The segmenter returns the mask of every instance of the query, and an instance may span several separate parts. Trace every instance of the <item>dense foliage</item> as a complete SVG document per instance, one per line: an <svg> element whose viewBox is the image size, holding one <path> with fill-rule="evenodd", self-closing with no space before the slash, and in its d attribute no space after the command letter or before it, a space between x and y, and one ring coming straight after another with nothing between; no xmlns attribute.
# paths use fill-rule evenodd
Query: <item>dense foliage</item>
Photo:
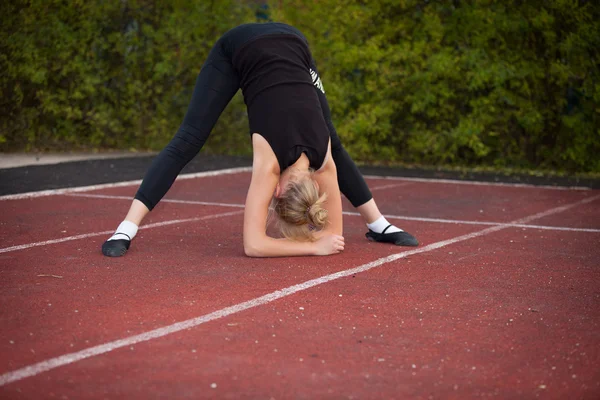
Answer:
<svg viewBox="0 0 600 400"><path fill-rule="evenodd" d="M360 161L496 166L524 168L550 168L574 172L600 171L600 2L580 0L473 0L469 1L385 0L362 1L352 0L276 0L268 7L266 16L298 26L309 39L333 112L338 131L350 153ZM185 113L196 76L207 53L218 36L239 23L256 20L255 2L192 0L123 0L119 1L13 0L0 4L3 22L0 32L0 149L119 148L160 148L171 138ZM242 100L238 95L221 119L209 143L213 151L248 152L247 122Z"/></svg>
<svg viewBox="0 0 600 400"><path fill-rule="evenodd" d="M0 5L3 20L0 39L1 101L0 140L4 149L125 148L160 148L172 137L184 116L197 75L212 45L225 30L252 19L251 9L235 0L204 1L192 0L124 0L120 1L62 0L11 0ZM247 126L243 124L244 112L239 96L223 117L217 131L243 130L247 137ZM235 147L237 142L228 135L216 135L212 144L227 148Z"/></svg>
<svg viewBox="0 0 600 400"><path fill-rule="evenodd" d="M407 162L507 166L521 168L553 168L570 171L600 171L600 22L600 2L580 0L476 0L466 1L380 0L376 1L322 0L299 3L284 0L274 2L274 17L298 26L309 38L338 127L350 152L362 160L391 160Z"/></svg>

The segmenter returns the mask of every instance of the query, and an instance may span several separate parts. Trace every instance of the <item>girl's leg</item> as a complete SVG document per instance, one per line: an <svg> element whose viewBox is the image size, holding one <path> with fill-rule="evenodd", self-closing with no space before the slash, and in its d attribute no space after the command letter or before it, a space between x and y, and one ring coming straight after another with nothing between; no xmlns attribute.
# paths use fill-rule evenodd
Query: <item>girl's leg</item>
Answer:
<svg viewBox="0 0 600 400"><path fill-rule="evenodd" d="M182 123L174 137L155 159L149 169L135 197L151 211L169 189L177 176L186 164L196 156L208 138L210 133L221 114L239 88L239 79L229 59L220 51L220 43L219 41L210 54L208 59L197 78L191 102Z"/></svg>
<svg viewBox="0 0 600 400"><path fill-rule="evenodd" d="M138 227L144 218L156 205L170 188L176 178L186 164L193 159L203 146L219 117L233 96L239 88L239 79L224 48L226 42L221 38L212 49L206 62L199 73L189 107L182 123L173 139L154 159L145 176L140 187L137 192L125 219L118 227L114 235L103 244L102 249L104 255L115 257L124 255L128 249L131 241L137 232Z"/></svg>
<svg viewBox="0 0 600 400"><path fill-rule="evenodd" d="M392 243L407 246L415 246L419 243L412 235L389 223L380 212L364 179L357 166L343 147L331 120L330 110L321 81L317 73L316 67L313 60L312 69L313 82L316 86L324 117L330 133L332 156L338 172L338 184L341 191L362 216L369 229L366 235L369 240Z"/></svg>

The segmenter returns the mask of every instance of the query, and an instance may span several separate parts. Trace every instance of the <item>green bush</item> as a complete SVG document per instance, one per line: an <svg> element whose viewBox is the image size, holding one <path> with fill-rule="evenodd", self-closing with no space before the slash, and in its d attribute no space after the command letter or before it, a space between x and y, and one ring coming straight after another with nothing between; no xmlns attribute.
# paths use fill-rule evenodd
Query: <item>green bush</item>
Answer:
<svg viewBox="0 0 600 400"><path fill-rule="evenodd" d="M1 103L1 150L31 150L85 148L160 148L172 137L184 115L199 71L208 52L218 37L228 29L248 20L251 16L251 9L234 0L211 1L177 0L76 1L56 0L15 0L1 3L0 11L4 17L0 39L0 69L5 71L0 77ZM219 135L218 132L230 131L247 138L247 128L244 124L245 112L238 96L228 109L216 130L214 145L232 149L247 147L228 135Z"/></svg>
<svg viewBox="0 0 600 400"><path fill-rule="evenodd" d="M407 163L478 165L524 168L549 168L573 172L600 171L600 23L600 3L591 1L559 0L520 1L512 0L441 1L383 0L364 2L345 0L322 0L299 3L283 0L272 3L272 17L298 26L308 37L320 70L339 133L351 154L363 161L399 161Z"/></svg>

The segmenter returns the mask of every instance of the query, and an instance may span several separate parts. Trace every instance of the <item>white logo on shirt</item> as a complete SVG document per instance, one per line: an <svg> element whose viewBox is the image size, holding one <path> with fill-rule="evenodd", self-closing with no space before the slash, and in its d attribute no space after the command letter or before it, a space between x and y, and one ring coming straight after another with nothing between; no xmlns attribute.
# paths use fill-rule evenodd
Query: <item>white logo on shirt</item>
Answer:
<svg viewBox="0 0 600 400"><path fill-rule="evenodd" d="M314 86L316 86L324 95L325 93L324 88L320 78L317 73L317 72L311 69L310 70L310 74L312 78Z"/></svg>

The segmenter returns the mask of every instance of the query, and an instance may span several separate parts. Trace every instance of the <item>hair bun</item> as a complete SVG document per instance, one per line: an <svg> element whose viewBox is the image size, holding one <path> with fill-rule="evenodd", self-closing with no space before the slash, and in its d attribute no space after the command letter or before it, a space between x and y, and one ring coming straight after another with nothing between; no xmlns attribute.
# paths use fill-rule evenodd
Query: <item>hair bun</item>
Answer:
<svg viewBox="0 0 600 400"><path fill-rule="evenodd" d="M325 198L321 197L309 208L308 213L308 222L315 226L318 229L322 229L325 225L327 221L328 217L328 211L321 206Z"/></svg>

